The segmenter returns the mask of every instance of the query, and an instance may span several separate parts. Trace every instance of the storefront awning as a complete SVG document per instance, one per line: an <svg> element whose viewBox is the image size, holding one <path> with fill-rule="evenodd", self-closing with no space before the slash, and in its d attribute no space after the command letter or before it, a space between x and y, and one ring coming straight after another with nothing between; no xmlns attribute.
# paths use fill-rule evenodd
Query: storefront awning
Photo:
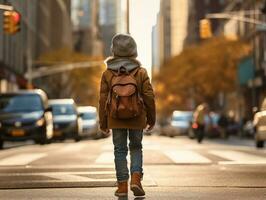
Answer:
<svg viewBox="0 0 266 200"><path fill-rule="evenodd" d="M254 79L255 75L255 69L254 62L252 57L247 57L240 62L238 66L238 81L240 85L247 85L250 80Z"/></svg>

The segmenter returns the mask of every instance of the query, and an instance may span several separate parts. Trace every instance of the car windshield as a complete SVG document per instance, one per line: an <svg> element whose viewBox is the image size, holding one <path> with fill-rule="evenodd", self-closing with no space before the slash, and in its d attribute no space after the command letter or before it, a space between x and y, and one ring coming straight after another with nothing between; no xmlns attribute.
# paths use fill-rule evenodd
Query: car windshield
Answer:
<svg viewBox="0 0 266 200"><path fill-rule="evenodd" d="M192 114L187 114L183 113L185 114L174 115L173 117L173 121L191 121L192 119Z"/></svg>
<svg viewBox="0 0 266 200"><path fill-rule="evenodd" d="M87 120L96 119L97 117L96 113L94 112L83 112L83 114L82 119Z"/></svg>
<svg viewBox="0 0 266 200"><path fill-rule="evenodd" d="M76 113L73 105L71 104L55 104L50 106L52 106L52 111L53 115L75 115Z"/></svg>
<svg viewBox="0 0 266 200"><path fill-rule="evenodd" d="M43 110L43 107L41 99L39 95L31 94L18 94L16 95L6 95L0 96L0 111L1 113L20 112L24 112L39 111Z"/></svg>

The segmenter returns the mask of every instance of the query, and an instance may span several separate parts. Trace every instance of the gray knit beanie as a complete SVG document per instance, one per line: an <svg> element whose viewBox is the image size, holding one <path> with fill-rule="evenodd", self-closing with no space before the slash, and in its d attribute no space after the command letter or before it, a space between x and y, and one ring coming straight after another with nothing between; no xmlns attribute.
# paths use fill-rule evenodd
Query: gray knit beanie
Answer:
<svg viewBox="0 0 266 200"><path fill-rule="evenodd" d="M136 58L138 56L137 51L137 46L135 41L130 35L126 34L116 34L112 39L111 52L112 52L114 56L121 57L134 57Z"/></svg>

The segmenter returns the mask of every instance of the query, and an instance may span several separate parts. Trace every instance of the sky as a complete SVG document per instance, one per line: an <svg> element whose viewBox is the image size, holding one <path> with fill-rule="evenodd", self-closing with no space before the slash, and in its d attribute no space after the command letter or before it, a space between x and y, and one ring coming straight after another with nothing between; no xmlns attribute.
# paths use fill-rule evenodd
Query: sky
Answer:
<svg viewBox="0 0 266 200"><path fill-rule="evenodd" d="M134 38L136 41L138 49L138 58L141 62L143 66L148 69L147 70L151 76L152 56L152 36L151 38L152 31L152 27L156 22L157 12L158 14L160 4L160 0L130 0L130 33Z"/></svg>

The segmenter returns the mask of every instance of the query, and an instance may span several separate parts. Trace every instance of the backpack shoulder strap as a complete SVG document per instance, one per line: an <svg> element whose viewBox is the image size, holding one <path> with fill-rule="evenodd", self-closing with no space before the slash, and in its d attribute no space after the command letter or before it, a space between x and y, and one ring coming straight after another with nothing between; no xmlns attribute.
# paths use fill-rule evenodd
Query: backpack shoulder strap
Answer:
<svg viewBox="0 0 266 200"><path fill-rule="evenodd" d="M109 69L109 70L112 74L112 76L119 76L119 73L113 70Z"/></svg>
<svg viewBox="0 0 266 200"><path fill-rule="evenodd" d="M130 75L134 77L135 77L135 76L139 70L141 68L139 67L136 68L130 72Z"/></svg>

